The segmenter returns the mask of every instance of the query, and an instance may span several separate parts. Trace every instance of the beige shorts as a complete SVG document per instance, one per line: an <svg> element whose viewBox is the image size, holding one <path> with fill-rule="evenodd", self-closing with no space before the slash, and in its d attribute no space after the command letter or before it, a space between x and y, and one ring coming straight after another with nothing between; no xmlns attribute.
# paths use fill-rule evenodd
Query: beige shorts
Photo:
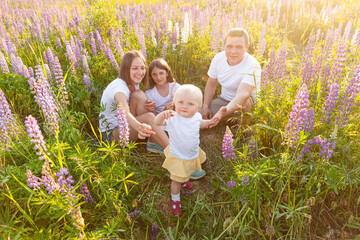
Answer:
<svg viewBox="0 0 360 240"><path fill-rule="evenodd" d="M227 105L230 101L224 99L219 96L217 98L212 100L209 107L212 115L214 115L218 112L220 108ZM251 108L255 106L255 101L253 97L254 96L250 96L249 100L251 104Z"/></svg>

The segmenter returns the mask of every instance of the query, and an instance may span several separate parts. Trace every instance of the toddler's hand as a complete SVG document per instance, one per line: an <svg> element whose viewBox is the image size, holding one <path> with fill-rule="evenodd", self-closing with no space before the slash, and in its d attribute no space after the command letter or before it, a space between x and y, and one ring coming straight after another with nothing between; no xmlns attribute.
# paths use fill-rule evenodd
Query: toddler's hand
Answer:
<svg viewBox="0 0 360 240"><path fill-rule="evenodd" d="M162 112L164 120L165 119L169 119L171 117L175 116L175 112L172 110L166 110Z"/></svg>

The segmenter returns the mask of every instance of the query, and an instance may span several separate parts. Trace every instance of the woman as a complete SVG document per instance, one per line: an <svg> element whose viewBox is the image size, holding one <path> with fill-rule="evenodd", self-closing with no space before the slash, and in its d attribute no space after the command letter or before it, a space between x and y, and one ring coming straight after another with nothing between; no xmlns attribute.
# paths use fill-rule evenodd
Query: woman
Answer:
<svg viewBox="0 0 360 240"><path fill-rule="evenodd" d="M146 67L146 61L142 54L138 51L130 51L125 54L121 63L119 77L109 84L104 91L101 100L101 105L103 110L100 114L99 127L103 137L103 140L118 141L120 132L119 131L117 120L116 106L121 103L125 111L130 130L129 140L134 141L148 137L147 148L148 151L163 153L163 149L170 143L167 135L161 128L154 123L155 114L148 111L145 107L146 97L143 91L139 90L139 85L143 80L145 86L147 82Z"/></svg>

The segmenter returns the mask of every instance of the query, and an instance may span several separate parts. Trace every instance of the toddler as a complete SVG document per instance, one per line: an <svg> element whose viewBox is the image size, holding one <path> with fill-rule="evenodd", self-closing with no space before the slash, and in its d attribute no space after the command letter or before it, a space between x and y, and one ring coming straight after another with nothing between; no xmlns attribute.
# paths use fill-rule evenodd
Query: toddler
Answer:
<svg viewBox="0 0 360 240"><path fill-rule="evenodd" d="M162 126L166 126L166 130L169 134L169 140L170 144L165 148L164 153L166 158L162 166L170 172L170 177L172 181L171 186L171 206L173 215L178 216L182 215L180 196L180 191L181 187L190 190L193 188L193 184L188 181L191 175L196 169L201 171L201 165L206 159L206 154L200 149L199 145L200 141L199 137L201 128L205 128L217 122L217 118L213 118L209 120L203 120L201 114L198 112L202 105L202 92L197 86L186 84L178 88L174 96L175 111L171 110L166 110L157 115L154 121L156 125Z"/></svg>

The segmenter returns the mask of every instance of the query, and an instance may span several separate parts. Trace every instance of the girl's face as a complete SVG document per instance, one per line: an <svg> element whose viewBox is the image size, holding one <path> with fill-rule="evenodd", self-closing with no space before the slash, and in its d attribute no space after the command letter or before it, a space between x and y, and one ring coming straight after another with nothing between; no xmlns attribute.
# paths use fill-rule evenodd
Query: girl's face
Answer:
<svg viewBox="0 0 360 240"><path fill-rule="evenodd" d="M175 109L177 113L178 114L183 117L189 118L193 116L194 116L195 113L198 112L201 107L198 103L197 99L193 96L187 93L183 93L183 94L176 96L176 99L174 99Z"/></svg>
<svg viewBox="0 0 360 240"><path fill-rule="evenodd" d="M146 67L142 59L138 58L135 58L131 64L130 73L131 82L133 85L141 83L141 82L144 77L146 73Z"/></svg>
<svg viewBox="0 0 360 240"><path fill-rule="evenodd" d="M154 67L151 73L151 76L154 81L156 85L162 85L166 83L167 81L168 72L165 70L158 68Z"/></svg>

